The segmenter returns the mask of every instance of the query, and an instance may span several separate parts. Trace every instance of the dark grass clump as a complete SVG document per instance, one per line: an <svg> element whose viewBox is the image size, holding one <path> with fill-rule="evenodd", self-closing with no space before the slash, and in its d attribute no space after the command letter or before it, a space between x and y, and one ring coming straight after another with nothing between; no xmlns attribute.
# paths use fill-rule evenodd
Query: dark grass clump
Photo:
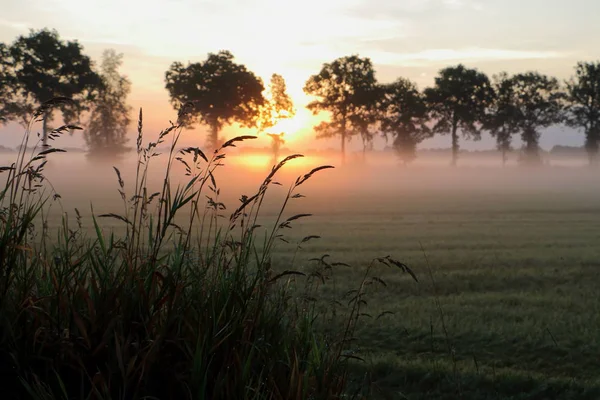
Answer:
<svg viewBox="0 0 600 400"><path fill-rule="evenodd" d="M51 241L44 216L48 206L60 196L48 191L43 173L47 156L62 150L37 145L27 154L33 120L26 132L16 162L1 169L6 175L5 187L0 193L0 381L4 398L29 399L325 399L348 398L349 379L348 364L358 357L351 352L354 329L364 311L366 286L383 282L369 276L370 267L358 289L348 293L346 321L337 328L317 329L327 317L316 304L315 294L333 266L320 259L313 274L272 267L271 252L283 230L308 213L284 218L287 203L303 196L295 191L315 174L332 166L321 166L296 179L290 187L276 221L264 240L255 240L261 204L278 171L299 154L288 157L274 167L253 196L242 196L239 206L227 219L214 173L224 159L226 148L254 137L242 136L228 141L208 156L199 147L175 151L182 128L179 121L160 133L157 140L144 146L140 109L137 144L138 163L132 193L128 193L120 172L115 168L124 212L94 216L95 237L86 237L79 212L74 227L65 215L57 240ZM148 166L157 154L157 145L172 140L161 190L153 193L148 186ZM99 218L115 218L127 227L123 238L105 234L100 227ZM185 165L187 183L175 186L170 179L175 161ZM50 133L51 141L77 126L63 126ZM184 207L192 211L183 224L177 216ZM382 262L392 265L397 262L382 258Z"/></svg>

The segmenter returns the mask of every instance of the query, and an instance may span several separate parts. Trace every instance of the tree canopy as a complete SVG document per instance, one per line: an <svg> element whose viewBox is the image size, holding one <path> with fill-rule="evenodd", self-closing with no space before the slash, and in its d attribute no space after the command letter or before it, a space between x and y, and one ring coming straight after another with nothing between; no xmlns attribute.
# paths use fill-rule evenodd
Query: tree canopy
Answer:
<svg viewBox="0 0 600 400"><path fill-rule="evenodd" d="M6 108L6 117L11 120L16 120L24 125L28 123L39 105L55 97L65 97L74 100L70 102L61 102L59 106L67 123L76 120L82 112L88 110L102 84L101 78L93 69L93 65L89 57L83 54L83 49L77 41L62 41L56 31L44 29L39 31L30 31L29 36L19 36L16 40L8 49L7 69L13 96ZM52 112L48 111L43 117L44 125L44 141L47 137L46 123L52 121Z"/></svg>
<svg viewBox="0 0 600 400"><path fill-rule="evenodd" d="M444 134L450 133L452 137L452 150L453 156L452 165L456 165L459 151L458 134L459 129L464 137L480 139L480 129L479 125L482 121L486 109L492 98L493 92L488 77L475 69L469 69L461 64L442 69L436 78L434 87L425 90L426 100L432 116L435 120L433 132Z"/></svg>
<svg viewBox="0 0 600 400"><path fill-rule="evenodd" d="M245 127L255 127L258 120L260 107L264 104L263 92L264 88L262 81L243 65L234 62L234 56L228 51L221 51L215 54L211 52L204 62L189 63L185 66L179 62L174 62L165 74L166 89L169 93L171 102L175 108L179 108L182 104L192 104L192 110L189 114L185 124L189 127L198 122L206 125L210 128L209 144L214 148L218 147L220 130L226 125L236 122Z"/></svg>
<svg viewBox="0 0 600 400"><path fill-rule="evenodd" d="M282 120L294 117L296 110L292 100L287 91L285 80L281 75L273 74L265 97L265 102L260 108L258 123L258 128L259 132L265 132L271 139L272 143L273 163L277 163L281 146L284 142L284 132L276 133L266 131L274 127Z"/></svg>
<svg viewBox="0 0 600 400"><path fill-rule="evenodd" d="M517 110L515 100L515 94L514 81L509 77L507 73L502 73L494 77L493 87L494 91L493 99L489 106L486 116L484 126L496 140L498 150L502 153L502 161L504 166L507 160L507 153L512 150L512 136L520 132L517 123Z"/></svg>
<svg viewBox="0 0 600 400"><path fill-rule="evenodd" d="M563 104L564 94L560 92L558 80L536 72L529 72L513 75L510 83L514 89L514 100L515 126L521 133L522 140L525 144L524 160L528 163L536 163L540 161L539 154L539 145L540 129L545 128L563 121Z"/></svg>
<svg viewBox="0 0 600 400"><path fill-rule="evenodd" d="M590 63L579 62L576 67L576 75L567 82L567 88L568 104L566 120L567 125L574 128L583 128L586 137L585 146L588 154L590 164L597 164L600 141L600 62Z"/></svg>
<svg viewBox="0 0 600 400"><path fill-rule="evenodd" d="M345 144L352 134L358 133L360 129L356 122L359 115L369 108L377 87L373 65L369 58L361 58L354 55L337 59L332 62L324 64L319 74L311 76L305 84L304 92L317 98L306 106L315 114L323 111L330 113L330 118L315 127L318 138L341 136L341 146L342 160L345 160Z"/></svg>
<svg viewBox="0 0 600 400"><path fill-rule="evenodd" d="M13 92L15 76L11 74L9 59L10 61L9 48L4 43L0 43L0 124L6 123L11 116L12 113L10 109L13 103Z"/></svg>
<svg viewBox="0 0 600 400"><path fill-rule="evenodd" d="M287 91L285 80L281 75L273 74L271 77L269 86L265 93L263 105L260 108L257 126L260 132L265 132L277 125L278 122L284 119L292 118L296 112L293 102Z"/></svg>
<svg viewBox="0 0 600 400"><path fill-rule="evenodd" d="M131 83L127 77L119 74L119 69L122 64L123 54L117 54L114 49L104 51L100 70L100 74L103 84L93 105L87 129L83 132L88 148L90 156L112 156L126 151L127 136L127 129L130 123L130 117L131 107L125 102L131 90Z"/></svg>
<svg viewBox="0 0 600 400"><path fill-rule="evenodd" d="M384 86L377 84L364 93L364 97L356 104L356 107L349 119L351 124L351 136L360 136L363 146L363 159L366 155L366 151L373 149L373 140L380 128L381 121L384 110L383 102L384 98Z"/></svg>
<svg viewBox="0 0 600 400"><path fill-rule="evenodd" d="M407 164L415 159L416 155L416 145L433 134L427 126L428 118L428 110L423 96L419 91L416 85L407 79L399 78L394 82L384 86L384 91L383 112L381 122L381 128L385 136L393 136L393 147L402 161Z"/></svg>

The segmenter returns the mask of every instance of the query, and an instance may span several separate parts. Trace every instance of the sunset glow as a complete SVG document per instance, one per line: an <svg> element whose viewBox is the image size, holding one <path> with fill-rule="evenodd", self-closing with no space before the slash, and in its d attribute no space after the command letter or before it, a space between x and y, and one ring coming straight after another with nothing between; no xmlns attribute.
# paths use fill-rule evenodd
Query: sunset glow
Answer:
<svg viewBox="0 0 600 400"><path fill-rule="evenodd" d="M213 400L248 399L452 399L600 399L600 319L598 295L600 256L600 0L0 0L0 181L0 359L1 399Z"/></svg>
<svg viewBox="0 0 600 400"><path fill-rule="evenodd" d="M164 73L172 62L196 62L205 59L208 53L226 49L234 54L237 62L244 64L266 82L272 73L282 74L298 112L294 119L277 126L277 130L285 132L286 143L301 148L313 147L314 133L312 129L324 117L311 115L305 108L309 100L302 90L307 79L325 63L342 56L355 53L373 59L379 81L389 82L400 76L413 80L422 88L431 84L438 70L450 64L464 62L491 75L504 70L511 73L527 69L534 69L561 79L569 78L576 60L600 58L595 38L600 35L600 26L591 20L600 10L600 3L580 0L567 3L561 0L548 0L542 11L535 2L460 0L350 0L309 1L284 3L273 0L255 0L247 2L236 0L208 0L142 1L91 0L83 3L72 0L8 0L0 20L0 41L8 43L30 29L57 28L64 39L77 39L97 64L104 49L111 48L124 54L123 72L133 81L129 102L135 109L144 108L144 125L150 135L165 128L175 115L164 86ZM187 144L198 144L198 135L204 136L205 127L199 126L182 137ZM489 137L481 141L464 143L467 148L488 148L494 144ZM254 133L227 126L225 136ZM434 138L427 145L435 147L445 144L444 138ZM74 145L83 146L82 137L75 135L68 140ZM335 139L319 141L325 147L339 145ZM562 135L562 142L551 142L569 144L569 136ZM356 141L349 147L359 150L361 144Z"/></svg>
<svg viewBox="0 0 600 400"><path fill-rule="evenodd" d="M310 114L302 110L293 117L288 119L284 119L278 122L274 127L269 130L275 133L284 133L283 140L287 143L293 143L302 139L303 134L312 129L312 126L316 123L316 119Z"/></svg>
<svg viewBox="0 0 600 400"><path fill-rule="evenodd" d="M273 161L271 156L267 154L244 154L232 158L233 162L238 165L242 165L249 168L254 169L265 169L271 166Z"/></svg>

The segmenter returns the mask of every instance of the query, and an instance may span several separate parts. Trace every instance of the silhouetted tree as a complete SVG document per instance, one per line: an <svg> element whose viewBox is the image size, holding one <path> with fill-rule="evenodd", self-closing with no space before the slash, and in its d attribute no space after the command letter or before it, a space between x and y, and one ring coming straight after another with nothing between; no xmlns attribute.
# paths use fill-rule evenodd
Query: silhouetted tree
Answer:
<svg viewBox="0 0 600 400"><path fill-rule="evenodd" d="M384 94L384 89L382 85L376 85L363 92L363 97L357 102L355 111L350 117L351 127L353 131L351 136L360 136L363 146L363 162L366 158L366 152L373 149L373 141L376 134L379 130L380 122L382 118Z"/></svg>
<svg viewBox="0 0 600 400"><path fill-rule="evenodd" d="M83 54L81 45L76 41L62 41L57 32L44 29L39 31L30 31L29 36L19 36L9 49L8 67L12 76L12 90L14 95L9 108L8 119L18 120L21 124L26 125L39 105L55 97L65 97L74 100L69 102L61 102L57 105L62 111L64 122L69 123L79 118L81 113L88 110L90 105L102 84L102 80L94 70L90 58ZM48 110L42 117L43 125L43 141L46 145L48 130L48 124L52 119L53 115L52 110Z"/></svg>
<svg viewBox="0 0 600 400"><path fill-rule="evenodd" d="M265 97L265 103L260 107L258 123L257 124L259 132L265 132L277 125L277 123L284 119L292 118L296 112L291 98L287 92L285 80L281 75L273 74L271 78L269 87ZM274 163L277 163L280 146L284 143L283 138L283 133L278 134L266 133L272 140L272 147Z"/></svg>
<svg viewBox="0 0 600 400"><path fill-rule="evenodd" d="M393 137L393 146L399 157L406 165L416 158L416 149L418 143L431 136L432 132L427 126L428 118L428 112L424 97L419 91L415 83L403 78L399 78L394 82L384 86L384 93L383 110L381 122L381 127L386 137L389 135Z"/></svg>
<svg viewBox="0 0 600 400"><path fill-rule="evenodd" d="M204 62L189 63L187 67L179 62L174 62L165 74L166 88L169 92L171 102L176 109L183 104L191 103L193 105L185 123L189 127L198 122L208 125L210 130L209 144L213 149L219 146L219 131L226 125L236 122L245 127L256 127L259 115L259 109L264 103L263 93L264 89L263 82L243 65L234 62L234 57L229 51L221 51L216 54L210 53Z"/></svg>
<svg viewBox="0 0 600 400"><path fill-rule="evenodd" d="M450 133L452 137L452 165L456 167L459 152L458 131L460 130L463 136L477 140L481 136L477 125L482 121L485 110L492 98L492 89L488 77L475 69L468 69L462 65L443 68L436 79L434 87L425 90L426 100L432 116L435 120L433 132L443 134Z"/></svg>
<svg viewBox="0 0 600 400"><path fill-rule="evenodd" d="M502 73L494 77L493 90L494 88L494 96L486 114L485 127L496 140L498 149L502 154L502 162L505 166L507 159L507 153L512 150L512 136L519 133L519 128L517 124L517 119L518 115L516 106L514 82L506 73Z"/></svg>
<svg viewBox="0 0 600 400"><path fill-rule="evenodd" d="M514 102L515 126L521 133L521 137L525 145L525 162L530 163L537 163L541 161L539 155L539 145L540 129L562 122L564 116L562 101L565 95L559 91L559 84L557 80L537 72L529 72L514 75L510 80L514 91Z"/></svg>
<svg viewBox="0 0 600 400"><path fill-rule="evenodd" d="M88 126L84 134L90 156L113 156L126 151L127 129L130 123L130 117L131 107L127 105L126 100L131 90L131 83L127 77L119 74L119 68L122 64L123 54L117 54L113 49L104 51L100 69L103 85L93 106Z"/></svg>
<svg viewBox="0 0 600 400"><path fill-rule="evenodd" d="M568 110L566 121L567 125L574 128L583 128L586 138L585 145L588 155L590 164L594 165L598 163L598 156L600 141L600 62L590 63L579 62L576 67L576 75L567 82Z"/></svg>
<svg viewBox="0 0 600 400"><path fill-rule="evenodd" d="M312 101L307 107L315 114L324 111L330 113L330 118L315 127L317 138L340 136L341 140L342 163L345 159L345 144L353 134L357 134L362 129L355 125L358 117L369 103L377 86L374 69L371 60L354 55L337 59L330 63L324 64L319 74L311 76L306 83L304 89L305 93L317 97L317 100Z"/></svg>
<svg viewBox="0 0 600 400"><path fill-rule="evenodd" d="M13 95L12 90L14 89L15 85L14 81L16 77L11 72L9 59L10 61L9 48L4 43L0 43L0 124L6 123L11 115L12 114L10 110L13 100Z"/></svg>
<svg viewBox="0 0 600 400"><path fill-rule="evenodd" d="M285 133L283 132L277 134L270 133L266 134L272 139L272 148L273 160L273 164L277 164L279 157L279 152L283 143L285 143L285 141L283 138Z"/></svg>
<svg viewBox="0 0 600 400"><path fill-rule="evenodd" d="M260 126L261 130L265 131L276 125L280 121L284 119L291 118L295 115L296 111L290 96L287 92L286 84L284 79L281 75L273 74L271 78L264 104L261 108L261 117Z"/></svg>

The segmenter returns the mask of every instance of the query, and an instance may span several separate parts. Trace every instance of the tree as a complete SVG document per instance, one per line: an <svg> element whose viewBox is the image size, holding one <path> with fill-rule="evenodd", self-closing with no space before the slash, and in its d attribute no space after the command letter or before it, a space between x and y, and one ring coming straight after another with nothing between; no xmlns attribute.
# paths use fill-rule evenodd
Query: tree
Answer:
<svg viewBox="0 0 600 400"><path fill-rule="evenodd" d="M187 68L181 62L174 62L165 74L166 89L169 93L171 102L175 108L179 108L181 104L192 104L191 112L187 114L187 120L183 122L189 128L194 124L198 122L208 125L210 130L209 145L214 149L218 147L219 141L219 133L224 126L236 122L245 127L256 127L259 115L259 109L264 103L263 93L264 89L263 82L243 65L234 62L234 57L229 51L221 51L216 54L210 53L204 62L188 63Z"/></svg>
<svg viewBox="0 0 600 400"><path fill-rule="evenodd" d="M62 110L64 122L69 123L79 118L82 112L89 110L89 106L102 84L100 76L93 70L93 66L89 57L83 54L83 49L77 41L61 41L57 32L45 29L38 31L30 31L29 36L19 36L9 49L8 68L12 77L12 91L14 95L9 107L8 119L17 120L24 125L28 124L38 106L54 97L65 97L73 100L68 102L59 102L58 107ZM42 116L43 126L43 141L45 145L48 137L48 124L53 118L52 110L48 109Z"/></svg>
<svg viewBox="0 0 600 400"><path fill-rule="evenodd" d="M92 109L87 130L83 133L91 156L112 156L126 151L127 129L130 123L130 117L131 107L127 105L126 99L131 90L131 83L127 77L119 74L118 68L122 65L123 54L117 54L114 49L104 50L101 67L101 77L103 84L99 92L98 97Z"/></svg>
<svg viewBox="0 0 600 400"><path fill-rule="evenodd" d="M514 81L504 72L494 77L494 82L493 87L494 91L494 95L486 116L485 127L496 140L498 149L502 154L502 162L505 166L507 159L507 153L512 150L512 136L520 132L517 123L517 110L516 106Z"/></svg>
<svg viewBox="0 0 600 400"><path fill-rule="evenodd" d="M10 59L9 52L9 48L4 43L0 43L0 123L6 123L11 114L12 114L10 110L13 100L13 95L12 91L15 86L14 81L15 77L11 73L9 59Z"/></svg>
<svg viewBox="0 0 600 400"><path fill-rule="evenodd" d="M567 82L567 98L568 102L566 122L568 126L575 128L583 128L586 138L585 145L591 165L598 164L599 159L598 155L600 143L600 62L592 63L579 62L576 67L576 75Z"/></svg>
<svg viewBox="0 0 600 400"><path fill-rule="evenodd" d="M284 132L282 132L278 134L271 133L267 133L267 134L272 140L272 146L273 164L277 164L279 157L279 152L281 148L281 147L285 142L286 141L282 138L284 137Z"/></svg>
<svg viewBox="0 0 600 400"><path fill-rule="evenodd" d="M284 119L293 118L296 112L292 101L287 91L285 80L281 75L273 74L271 78L268 90L266 94L264 103L260 110L260 116L258 126L260 131L264 132L277 125L277 123Z"/></svg>
<svg viewBox="0 0 600 400"><path fill-rule="evenodd" d="M316 126L317 138L340 136L341 140L342 163L345 159L345 147L346 141L360 130L356 125L357 116L373 97L373 92L377 86L374 69L371 60L354 55L337 59L330 63L324 64L319 74L311 76L307 81L304 88L305 93L318 98L306 106L316 115L322 111L330 113L330 119Z"/></svg>
<svg viewBox="0 0 600 400"><path fill-rule="evenodd" d="M360 136L363 144L363 162L366 158L366 152L373 149L373 141L379 127L382 116L382 111L384 95L384 90L383 86L377 84L372 87L364 91L363 96L357 103L354 112L349 118L352 128L351 136Z"/></svg>
<svg viewBox="0 0 600 400"><path fill-rule="evenodd" d="M277 125L281 120L293 118L296 112L292 101L287 91L285 80L281 75L273 74L271 78L269 88L266 94L264 104L260 107L258 123L257 123L259 132L266 132ZM283 133L276 134L272 133L266 133L271 138L274 163L277 163L280 147L284 142L283 137Z"/></svg>
<svg viewBox="0 0 600 400"><path fill-rule="evenodd" d="M525 145L524 162L529 163L537 163L541 161L539 155L539 145L540 129L545 128L563 121L563 108L562 101L565 95L560 92L558 80L536 72L528 72L515 75L511 78L511 84L514 89L514 102L515 126L521 133L521 137Z"/></svg>
<svg viewBox="0 0 600 400"><path fill-rule="evenodd" d="M385 94L383 105L383 113L381 123L381 127L386 137L390 135L394 138L393 146L398 155L405 165L412 161L416 158L416 148L418 143L431 136L431 131L427 126L428 116L428 112L424 97L419 91L415 83L403 78L399 78L394 82L384 86Z"/></svg>
<svg viewBox="0 0 600 400"><path fill-rule="evenodd" d="M456 166L458 157L459 147L458 131L460 130L463 136L477 140L480 138L480 131L477 125L483 120L484 112L492 97L492 90L488 77L475 69L468 69L462 65L442 69L436 78L434 87L425 90L426 100L432 115L436 122L433 128L433 132L443 134L450 133L452 138L452 165Z"/></svg>

